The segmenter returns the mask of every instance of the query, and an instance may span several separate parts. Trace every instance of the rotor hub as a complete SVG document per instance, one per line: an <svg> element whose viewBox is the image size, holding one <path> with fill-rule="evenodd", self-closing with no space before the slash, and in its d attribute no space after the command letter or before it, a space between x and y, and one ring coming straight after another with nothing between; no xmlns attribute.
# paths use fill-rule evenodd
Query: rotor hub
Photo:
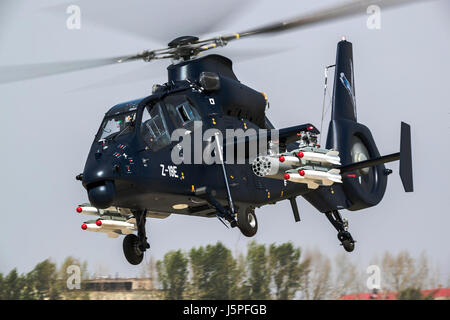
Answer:
<svg viewBox="0 0 450 320"><path fill-rule="evenodd" d="M199 38L194 36L182 36L174 39L168 43L168 47L173 48L174 48L178 47L195 43L199 40Z"/></svg>

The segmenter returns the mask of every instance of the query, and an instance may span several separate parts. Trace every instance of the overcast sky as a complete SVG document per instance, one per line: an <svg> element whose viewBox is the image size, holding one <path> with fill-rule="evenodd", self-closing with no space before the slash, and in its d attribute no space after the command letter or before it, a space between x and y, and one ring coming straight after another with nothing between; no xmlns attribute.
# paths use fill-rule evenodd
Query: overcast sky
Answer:
<svg viewBox="0 0 450 320"><path fill-rule="evenodd" d="M396 163L387 164L395 172L389 178L386 194L380 205L362 211L342 213L349 220L351 233L358 242L351 258L364 267L386 250L395 252L406 249L415 255L425 252L438 264L446 279L450 271L449 152L450 114L450 5L449 1L441 0L382 11L380 31L366 28L366 15L307 28L272 37L257 37L230 45L229 57L234 59L234 71L243 83L267 93L270 101L269 118L279 128L310 122L319 127L322 106L324 67L334 63L337 43L344 34L353 44L356 96L359 121L370 128L382 154L397 152L399 148L400 121L411 123L415 193L403 193ZM151 64L139 62L0 85L0 96L3 115L1 129L2 144L0 193L1 197L0 272L7 272L16 266L20 272L28 272L38 262L49 257L60 263L68 254L88 261L92 272L103 265L111 275L135 276L141 268L127 264L122 252L122 237L110 240L106 235L81 231L80 224L87 219L75 212L76 205L87 201L87 194L75 176L83 170L87 154L104 113L117 103L149 95L153 84L165 82L168 60ZM318 7L315 1L259 1L240 6L214 1L190 1L195 8L185 8L174 1L54 1L2 1L0 8L0 66L106 57L139 52L145 49L162 47L174 37L191 33L230 33L284 18ZM261 243L280 243L290 241L303 248L317 248L332 257L343 251L337 240L335 231L327 219L302 198L297 198L302 221L295 224L288 200L257 210L259 230L254 239ZM173 215L164 220L148 219L147 227L152 248L145 259L152 255L159 260L167 250L204 245L221 241L234 250L243 250L249 240L236 229L228 230L218 220ZM67 30L66 7L77 3L81 9L81 30ZM271 50L285 47L291 49L277 54L250 60L245 52L255 49ZM229 16L230 7L242 8L241 12ZM319 1L324 6L338 1ZM228 19L219 19L222 14L228 14Z"/></svg>

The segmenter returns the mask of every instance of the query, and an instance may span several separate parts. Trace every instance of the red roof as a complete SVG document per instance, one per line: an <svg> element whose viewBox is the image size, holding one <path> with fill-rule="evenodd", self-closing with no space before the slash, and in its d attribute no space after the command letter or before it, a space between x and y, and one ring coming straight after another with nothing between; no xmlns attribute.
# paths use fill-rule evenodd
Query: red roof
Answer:
<svg viewBox="0 0 450 320"><path fill-rule="evenodd" d="M397 292L381 292L377 293L360 293L345 295L337 299L339 300L395 300L396 298ZM427 296L432 295L434 299L450 299L450 288L439 288L435 289L420 290L423 296Z"/></svg>

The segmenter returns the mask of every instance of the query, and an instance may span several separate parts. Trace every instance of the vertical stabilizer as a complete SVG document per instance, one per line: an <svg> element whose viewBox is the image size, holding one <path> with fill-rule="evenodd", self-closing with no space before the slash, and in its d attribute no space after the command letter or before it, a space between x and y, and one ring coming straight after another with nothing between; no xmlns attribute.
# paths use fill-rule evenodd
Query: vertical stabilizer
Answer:
<svg viewBox="0 0 450 320"><path fill-rule="evenodd" d="M357 121L355 92L354 73L353 64L352 43L345 40L342 40L338 43L337 48L335 74L332 111L331 120L346 120Z"/></svg>

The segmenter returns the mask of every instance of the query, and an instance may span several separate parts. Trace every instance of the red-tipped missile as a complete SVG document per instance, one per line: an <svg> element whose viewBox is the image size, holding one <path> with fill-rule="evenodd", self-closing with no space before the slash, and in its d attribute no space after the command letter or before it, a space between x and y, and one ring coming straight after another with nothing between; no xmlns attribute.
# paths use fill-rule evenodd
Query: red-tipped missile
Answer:
<svg viewBox="0 0 450 320"><path fill-rule="evenodd" d="M88 203L85 203L80 205L76 208L76 212L87 215L96 216L102 216L106 215L110 216L121 216L121 214L120 209L114 207L110 207L106 209L98 209L92 206Z"/></svg>
<svg viewBox="0 0 450 320"><path fill-rule="evenodd" d="M339 151L329 150L328 152L324 153L308 151L302 151L297 154L299 158L302 158L302 160L307 161L320 162L326 164L336 165L340 165L340 162ZM299 156L301 152L302 156Z"/></svg>
<svg viewBox="0 0 450 320"><path fill-rule="evenodd" d="M288 180L292 182L308 184L308 188L313 189L317 188L319 185L323 185L328 186L334 183L342 183L342 178L339 169L331 169L327 171L322 171L306 169L304 170L302 169L297 172L291 172Z"/></svg>
<svg viewBox="0 0 450 320"><path fill-rule="evenodd" d="M85 205L81 205L76 208L76 212L83 214L90 215L98 216L101 215L98 209L94 207Z"/></svg>
<svg viewBox="0 0 450 320"><path fill-rule="evenodd" d="M114 220L98 220L94 221L92 220L86 222L82 224L82 229L93 232L99 232L106 233L110 237L116 237L121 234L125 234L124 235L133 233L136 229L135 221L131 220L124 221Z"/></svg>

